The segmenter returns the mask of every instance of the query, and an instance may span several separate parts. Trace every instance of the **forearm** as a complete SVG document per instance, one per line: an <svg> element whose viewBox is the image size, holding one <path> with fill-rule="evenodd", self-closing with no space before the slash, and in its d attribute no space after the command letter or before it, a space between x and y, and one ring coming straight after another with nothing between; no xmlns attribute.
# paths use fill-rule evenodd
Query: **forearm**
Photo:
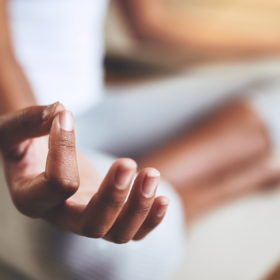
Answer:
<svg viewBox="0 0 280 280"><path fill-rule="evenodd" d="M253 28L245 29L238 25L239 13L234 14L236 23L235 27L231 25L218 13L216 17L210 13L207 20L201 20L201 18L192 14L191 5L188 13L183 13L178 9L170 7L164 1L160 0L151 1L147 0L137 0L133 1L127 0L119 0L126 17L136 34L142 38L175 46L185 49L187 47L189 51L208 53L215 54L220 54L221 50L225 54L253 51L257 53L275 52L279 52L280 46L280 42L277 29L270 30L270 32L264 32L258 28ZM232 16L232 11L226 8L224 12Z"/></svg>
<svg viewBox="0 0 280 280"><path fill-rule="evenodd" d="M0 0L0 114L17 110L28 106L35 105L36 103L35 99L30 86L23 72L14 55L10 38L6 5L6 1Z"/></svg>
<svg viewBox="0 0 280 280"><path fill-rule="evenodd" d="M0 58L0 114L1 114L13 111L36 104L34 96L27 80L22 70L16 61L12 58Z"/></svg>

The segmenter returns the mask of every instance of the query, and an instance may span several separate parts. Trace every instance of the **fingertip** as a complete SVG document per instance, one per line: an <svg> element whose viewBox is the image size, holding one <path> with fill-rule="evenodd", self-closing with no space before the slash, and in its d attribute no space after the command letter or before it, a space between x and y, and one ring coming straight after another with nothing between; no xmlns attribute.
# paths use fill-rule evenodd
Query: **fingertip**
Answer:
<svg viewBox="0 0 280 280"><path fill-rule="evenodd" d="M69 111L64 110L59 112L58 113L55 117L52 123L52 125L51 134L55 133L58 134L62 131L67 132L73 132L74 130L74 119L72 113Z"/></svg>
<svg viewBox="0 0 280 280"><path fill-rule="evenodd" d="M164 204L169 205L170 201L170 199L164 196L160 196L162 197L157 197L156 200L157 203L160 204Z"/></svg>
<svg viewBox="0 0 280 280"><path fill-rule="evenodd" d="M130 169L135 169L136 171L137 167L137 164L133 159L129 158L120 158L122 159L118 159L115 163L118 169L119 168Z"/></svg>
<svg viewBox="0 0 280 280"><path fill-rule="evenodd" d="M60 130L59 118L59 114L57 114L54 118L52 122L50 134L50 136L57 134L59 134Z"/></svg>
<svg viewBox="0 0 280 280"><path fill-rule="evenodd" d="M142 171L139 174L142 179L142 195L146 198L153 198L156 193L157 188L160 180L160 174L158 170L154 168L147 168Z"/></svg>
<svg viewBox="0 0 280 280"><path fill-rule="evenodd" d="M138 241L142 239L159 225L162 221L167 211L170 200L166 197L162 196L161 197L157 197L154 201L151 209L148 216L137 233L136 234L133 239L134 241Z"/></svg>
<svg viewBox="0 0 280 280"><path fill-rule="evenodd" d="M141 171L139 174L140 176L140 174L144 176L156 178L160 178L161 174L160 173L157 169L150 167L148 167L142 170Z"/></svg>
<svg viewBox="0 0 280 280"><path fill-rule="evenodd" d="M64 105L58 102L56 102L50 105L45 107L42 113L42 121L45 122L55 118L56 116L56 115L65 110L65 109Z"/></svg>
<svg viewBox="0 0 280 280"><path fill-rule="evenodd" d="M53 115L53 117L57 116L58 114L64 111L65 111L65 106L62 104L58 102L56 103L58 103L56 107L55 108Z"/></svg>
<svg viewBox="0 0 280 280"><path fill-rule="evenodd" d="M169 205L170 201L167 197L159 197L155 202L156 204L157 202L156 211L155 213L158 218L160 218L164 216L166 212Z"/></svg>
<svg viewBox="0 0 280 280"><path fill-rule="evenodd" d="M64 110L58 114L59 118L59 124L62 130L63 129L65 131L70 132L74 130L74 119L72 113L72 112Z"/></svg>
<svg viewBox="0 0 280 280"><path fill-rule="evenodd" d="M135 161L131 159L127 158L121 158L115 162L111 168L111 170L115 187L120 190L126 190L130 185L135 175L137 169L137 165Z"/></svg>

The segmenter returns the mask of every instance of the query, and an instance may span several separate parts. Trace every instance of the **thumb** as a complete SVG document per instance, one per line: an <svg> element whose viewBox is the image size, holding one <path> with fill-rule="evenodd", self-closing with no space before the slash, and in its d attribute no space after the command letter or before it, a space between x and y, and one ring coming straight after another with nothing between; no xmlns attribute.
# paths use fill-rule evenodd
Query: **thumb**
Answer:
<svg viewBox="0 0 280 280"><path fill-rule="evenodd" d="M46 135L49 133L52 123L53 119L57 114L65 109L63 105L58 102L48 106L35 106L26 108L17 112L11 113L0 117L0 147L4 153L8 153L9 151L14 149L16 145L30 138L38 137Z"/></svg>

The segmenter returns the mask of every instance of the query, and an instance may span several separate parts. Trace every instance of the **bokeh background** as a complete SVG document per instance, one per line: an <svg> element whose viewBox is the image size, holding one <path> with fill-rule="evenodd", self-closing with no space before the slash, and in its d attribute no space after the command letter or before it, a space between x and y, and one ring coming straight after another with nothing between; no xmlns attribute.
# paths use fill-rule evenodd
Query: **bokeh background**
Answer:
<svg viewBox="0 0 280 280"><path fill-rule="evenodd" d="M188 112L187 119L172 132L179 137L183 134L187 138L204 127L217 112L222 120L220 132L233 130L231 121L227 124L226 116L232 106L241 100L249 102L259 95L266 96L273 92L273 134L280 134L280 108L279 116L275 113L280 97L280 0L152 0L128 1L111 0L104 29L104 37L106 48L104 59L105 76L104 81L107 94L116 96L120 94L138 95L142 92L151 96L167 106L173 91L175 99L180 92L188 102L180 109ZM250 192L237 192L229 199L225 193L217 195L219 202L208 207L208 200L215 191L211 186L201 188L207 195L189 192L182 196L192 195L204 208L203 199L207 199L207 209L190 224L186 234L188 255L179 272L171 280L267 280L280 279L278 272L280 268L280 189L274 181L273 188L267 183L264 188L257 188ZM120 156L129 156L140 159L150 151L141 147L136 151L126 143L121 142L114 147L103 145L100 150ZM280 173L280 154L276 143L262 151L273 163L273 170ZM240 156L237 166L233 168L230 182L234 181L234 189L242 188L247 177L239 179L236 169L243 170L248 158ZM0 278L4 280L27 280L3 264L0 268ZM241 144L236 140L238 135L234 135L224 155L230 157ZM209 129L209 139L219 140L216 130ZM259 101L269 112L271 103L265 98ZM237 111L233 117L240 121L237 126L244 124L242 117ZM186 212L197 208L191 206L196 203L186 199L186 203L191 205ZM260 168L253 173L255 177L263 172ZM174 140L172 135L162 146ZM150 148L154 149L157 144L156 140ZM221 174L220 178L227 178L225 174ZM226 186L223 191L232 190ZM251 157L252 165L256 157ZM245 151L250 148L250 141Z"/></svg>
<svg viewBox="0 0 280 280"><path fill-rule="evenodd" d="M105 59L106 79L106 87L114 89L130 90L132 95L139 88L146 91L166 93L166 88L173 87L193 96L191 106L195 107L197 101L212 96L214 104L226 104L242 96L249 96L253 92L263 91L264 85L279 81L280 76L280 2L275 0L165 0L163 1L146 1L142 10L136 6L123 9L118 1L111 1L107 19L105 36L107 51ZM246 280L279 279L277 268L280 262L279 222L280 214L280 189L276 189L254 193L218 207L199 218L189 227L189 255L183 266L174 279L206 280ZM276 167L280 163L274 148ZM197 85L193 87L193 79L197 81ZM205 74L210 79L205 82ZM235 90L235 94L229 93ZM190 110L187 105L186 110Z"/></svg>

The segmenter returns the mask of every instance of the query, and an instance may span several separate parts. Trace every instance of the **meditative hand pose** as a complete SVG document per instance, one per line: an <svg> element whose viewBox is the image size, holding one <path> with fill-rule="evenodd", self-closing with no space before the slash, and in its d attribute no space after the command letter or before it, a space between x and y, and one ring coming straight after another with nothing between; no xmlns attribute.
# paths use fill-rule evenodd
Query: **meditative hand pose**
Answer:
<svg viewBox="0 0 280 280"><path fill-rule="evenodd" d="M159 197L155 199L156 189L159 182L160 175L157 170L150 168L143 169L135 179L132 189L126 201L137 167L136 163L130 159L120 159L113 164L103 180L99 180L100 175L93 173L93 168L87 177L84 168L81 172L81 185L77 161L74 128L74 120L71 112L65 111L63 105L56 103L47 107L43 106L31 107L15 113L11 113L0 117L0 146L3 154L6 177L13 202L20 212L32 218L42 217L59 229L92 238L100 238L117 243L126 243L131 240L140 240L156 227L162 220L169 202L166 197ZM47 150L47 138L38 138L49 134L48 152Z"/></svg>
<svg viewBox="0 0 280 280"><path fill-rule="evenodd" d="M97 104L102 91L103 24L107 1L77 0L50 0L42 1L20 0L0 0L0 147L3 159L0 163L5 171L6 181L0 172L0 205L3 209L0 213L0 259L35 279L45 280L56 279L62 280L67 279L162 280L172 275L180 265L185 253L185 233L184 212L179 197L169 183L180 189L192 189L201 183L199 179L204 178L208 184L222 186L212 195L209 187L204 207L225 199L221 194L232 197L237 188L233 184L228 188L211 180L225 167L231 169L244 160L248 163L267 154L269 145L261 123L255 114L242 105L233 106L233 109L221 114L218 122L211 121L207 126L192 133L192 137L186 135L164 147L163 143L191 122L190 110L196 106L187 93L193 91L186 87L179 91L172 87L168 94L158 93L152 95L144 90L135 94L107 95ZM223 140L223 151L230 151L236 144L228 134L229 126L233 136L239 135L239 141L246 144L247 149L231 153L213 153L213 147L219 147L219 137L211 132L219 132ZM146 156L138 161L142 170L136 177L137 166L134 160L124 158L117 160L92 150L102 150L117 155L143 152ZM77 145L84 151L76 153L73 116L65 109L73 111L75 117ZM39 219L28 219L18 212L30 217L44 219L64 233L54 231ZM255 180L247 181L241 192L255 187ZM237 77L234 83L236 89L246 84ZM126 243L131 240L142 240L119 246L113 243ZM170 183L160 179L159 170ZM205 200L203 195L198 197L199 205ZM186 84L195 85L191 79ZM204 81L198 80L199 85L204 85ZM147 150L154 150L147 157ZM227 95L227 87L221 90ZM158 168L145 168L152 165ZM202 102L206 98L197 98Z"/></svg>
<svg viewBox="0 0 280 280"><path fill-rule="evenodd" d="M0 0L0 147L3 158L0 162L0 206L2 210L0 216L0 259L14 267L22 273L35 279L162 279L173 274L180 264L184 251L184 224L183 213L179 199L170 185L160 179L160 174L155 168L145 168L136 175L137 167L136 162L128 158L116 159L90 150L80 145L84 153L76 152L74 129L74 120L71 113L64 109L71 110L78 122L81 115L98 102L102 89L103 21L108 1L58 1ZM92 124L81 132L77 123L76 128L77 139L90 138L84 133L92 131ZM56 231L40 220L45 220L61 231ZM170 198L173 203L166 212ZM114 243L129 243L121 246ZM25 217L38 218L43 219L29 219ZM127 242L131 240L142 242Z"/></svg>

